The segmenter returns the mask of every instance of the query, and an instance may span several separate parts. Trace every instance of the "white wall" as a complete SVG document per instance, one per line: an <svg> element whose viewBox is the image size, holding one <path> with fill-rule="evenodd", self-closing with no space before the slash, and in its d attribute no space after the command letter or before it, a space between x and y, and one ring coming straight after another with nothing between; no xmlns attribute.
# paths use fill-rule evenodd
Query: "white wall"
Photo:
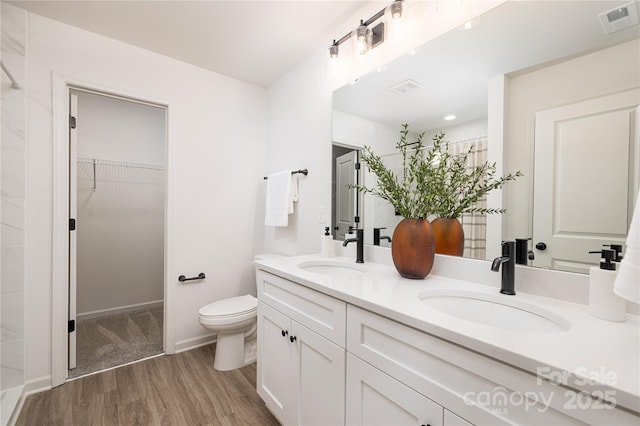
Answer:
<svg viewBox="0 0 640 426"><path fill-rule="evenodd" d="M82 157L89 157L101 159L164 166L166 150L165 146L166 128L165 109L161 107L139 103L78 90L78 113L77 130L79 138L77 156Z"/></svg>
<svg viewBox="0 0 640 426"><path fill-rule="evenodd" d="M459 124L453 124L448 127L440 129L435 129L431 130L425 134L426 146L432 146L432 140L436 133L445 132L445 142L453 143L477 138L481 136L487 136L488 130L488 125L487 118Z"/></svg>
<svg viewBox="0 0 640 426"><path fill-rule="evenodd" d="M53 127L52 77L63 75L168 105L169 153L167 161L169 201L168 216L168 290L175 310L171 312L177 349L188 346L207 334L198 322L197 311L203 304L226 297L255 292L252 258L254 234L260 239L263 227L256 227L257 194L264 186L267 96L264 89L29 13L28 34L28 105L27 151L26 276L26 377L31 386L45 385L50 381L52 337L50 328L52 303L52 211L54 204L52 197L53 149ZM204 271L208 278L200 283L180 285L176 279L181 273L190 276Z"/></svg>
<svg viewBox="0 0 640 426"><path fill-rule="evenodd" d="M510 78L508 82L509 87L507 120L508 124L504 172L522 171L524 176L505 186L509 220L505 239L524 238L531 237L532 227L532 201L535 113L544 110L574 102L640 86L640 41L636 40Z"/></svg>
<svg viewBox="0 0 640 426"><path fill-rule="evenodd" d="M77 309L78 319L91 312L92 317L110 314L114 309L162 301L164 297L164 275L165 139L166 129L164 108L78 91L77 136L77 156L83 159L97 159L96 165L83 161L77 164ZM153 167L133 167L134 163Z"/></svg>

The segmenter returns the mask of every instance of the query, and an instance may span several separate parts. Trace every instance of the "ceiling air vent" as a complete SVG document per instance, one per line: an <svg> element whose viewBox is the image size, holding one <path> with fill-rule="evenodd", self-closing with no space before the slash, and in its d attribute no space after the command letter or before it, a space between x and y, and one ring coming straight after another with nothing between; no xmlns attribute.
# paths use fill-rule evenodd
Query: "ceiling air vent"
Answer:
<svg viewBox="0 0 640 426"><path fill-rule="evenodd" d="M638 24L638 15L635 2L630 2L610 10L599 15L600 21L606 34L612 33L634 25Z"/></svg>
<svg viewBox="0 0 640 426"><path fill-rule="evenodd" d="M404 95L412 91L423 87L423 85L413 80L409 79L389 88L390 90L400 94Z"/></svg>

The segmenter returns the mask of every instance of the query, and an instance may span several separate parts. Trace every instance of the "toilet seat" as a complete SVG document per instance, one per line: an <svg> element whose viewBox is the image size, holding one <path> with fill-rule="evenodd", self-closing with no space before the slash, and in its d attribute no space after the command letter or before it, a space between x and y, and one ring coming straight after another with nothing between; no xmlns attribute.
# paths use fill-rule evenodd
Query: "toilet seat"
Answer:
<svg viewBox="0 0 640 426"><path fill-rule="evenodd" d="M200 321L203 325L221 325L237 323L256 318L257 314L257 299L250 295L244 295L225 299L213 302L201 308L198 313Z"/></svg>

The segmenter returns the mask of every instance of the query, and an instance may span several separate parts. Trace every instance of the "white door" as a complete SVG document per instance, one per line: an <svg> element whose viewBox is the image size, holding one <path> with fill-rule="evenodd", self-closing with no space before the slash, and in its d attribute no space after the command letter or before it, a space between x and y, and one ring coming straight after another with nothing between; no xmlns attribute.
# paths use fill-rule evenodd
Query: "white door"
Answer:
<svg viewBox="0 0 640 426"><path fill-rule="evenodd" d="M638 119L639 89L634 89L539 112L535 116L535 162L533 240L535 252L534 266L575 272L588 273L588 268L599 262L599 256L587 252L601 250L604 244L624 244L639 184L638 180L639 152Z"/></svg>
<svg viewBox="0 0 640 426"><path fill-rule="evenodd" d="M293 405L298 407L291 424L300 425L339 425L344 423L345 409L345 349L328 340L293 320L291 333L295 347L295 353L293 369L293 376L297 382L292 383L292 387L297 395L297 402L293 400Z"/></svg>
<svg viewBox="0 0 640 426"><path fill-rule="evenodd" d="M402 425L418 425L443 426L443 408L434 402L374 367L351 354L347 354L347 383L346 424L351 425L383 426Z"/></svg>
<svg viewBox="0 0 640 426"><path fill-rule="evenodd" d="M335 235L337 240L344 240L345 236L349 227L355 225L354 218L356 214L356 208L357 192L353 189L349 189L347 185L352 185L356 183L356 171L355 167L358 153L355 150L336 158L336 162L335 166L336 170L336 224Z"/></svg>
<svg viewBox="0 0 640 426"><path fill-rule="evenodd" d="M77 94L70 91L69 96L69 206L69 279L68 312L69 329L68 340L68 369L74 369L76 366L76 334L75 330L76 320L77 273L77 234L75 230L75 223L77 216L77 134L76 123L78 110L77 109Z"/></svg>
<svg viewBox="0 0 640 426"><path fill-rule="evenodd" d="M257 392L268 408L278 419L282 424L290 424L289 415L292 409L291 398L292 350L293 346L290 342L291 320L280 312L259 301L257 317L258 326L257 369Z"/></svg>

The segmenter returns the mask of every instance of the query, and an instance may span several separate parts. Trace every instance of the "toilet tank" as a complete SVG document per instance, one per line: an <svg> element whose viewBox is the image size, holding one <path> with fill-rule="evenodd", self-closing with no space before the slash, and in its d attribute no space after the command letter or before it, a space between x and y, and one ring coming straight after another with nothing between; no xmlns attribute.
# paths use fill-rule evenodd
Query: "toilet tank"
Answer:
<svg viewBox="0 0 640 426"><path fill-rule="evenodd" d="M278 254L272 253L265 253L261 254L258 254L254 255L254 260L264 260L274 258L283 257L283 256ZM257 290L257 281L254 275L254 281L256 285L256 292ZM256 296L257 298L257 293Z"/></svg>

